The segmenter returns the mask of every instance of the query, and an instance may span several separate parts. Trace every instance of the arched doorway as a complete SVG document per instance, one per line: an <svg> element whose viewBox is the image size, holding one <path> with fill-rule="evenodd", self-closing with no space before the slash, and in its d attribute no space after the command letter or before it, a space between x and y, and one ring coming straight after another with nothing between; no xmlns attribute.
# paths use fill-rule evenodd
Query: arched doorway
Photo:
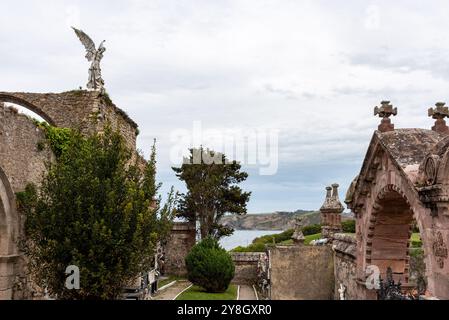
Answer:
<svg viewBox="0 0 449 320"><path fill-rule="evenodd" d="M393 272L394 281L401 281L404 285L409 285L410 267L410 241L413 230L414 215L413 210L405 197L392 186L390 185L379 194L373 207L372 216L370 220L365 259L366 265L373 265L378 267L382 278L386 278L387 268L391 268Z"/></svg>
<svg viewBox="0 0 449 320"><path fill-rule="evenodd" d="M15 263L18 257L17 238L19 227L19 218L16 212L14 195L7 178L0 166L0 299L11 299L13 294L13 287L15 276Z"/></svg>

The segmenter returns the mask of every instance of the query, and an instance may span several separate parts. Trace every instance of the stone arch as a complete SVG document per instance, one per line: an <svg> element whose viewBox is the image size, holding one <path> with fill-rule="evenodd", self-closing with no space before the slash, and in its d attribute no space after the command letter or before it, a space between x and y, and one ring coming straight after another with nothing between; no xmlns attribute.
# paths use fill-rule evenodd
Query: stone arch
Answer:
<svg viewBox="0 0 449 320"><path fill-rule="evenodd" d="M354 213L356 218L357 258L356 259L356 276L363 288L367 277L367 267L371 265L377 265L384 279L387 267L392 267L396 280L400 279L403 284L408 283L410 268L409 243L413 219L417 222L423 244L424 256L424 261L426 268L426 277L428 284L428 293L433 296L446 297L435 290L435 285L438 281L435 271L435 260L432 248L434 228L434 220L432 220L431 208L421 201L419 192L416 188L415 173L399 165L389 152L379 145L373 145L359 176L354 180L347 197L347 203ZM376 293L365 289L365 293L359 297L371 299L376 299Z"/></svg>
<svg viewBox="0 0 449 320"><path fill-rule="evenodd" d="M408 282L410 268L408 251L411 226L413 219L417 222L423 245L428 294L441 298L446 298L447 294L442 294L438 284L441 279L436 272L435 258L433 249L434 225L431 214L431 209L427 208L421 201L417 191L411 183L406 173L396 167L388 155L384 154L383 164L371 182L360 181L366 194L359 206L356 225L357 233L357 278L364 281L367 275L366 271L369 264L378 266L382 277L385 278L386 268L391 266L396 276L396 280L400 280L404 284ZM375 294L367 291L365 297L370 298L375 298Z"/></svg>
<svg viewBox="0 0 449 320"><path fill-rule="evenodd" d="M15 245L15 241L17 237L17 233L19 228L19 221L18 216L16 212L15 201L15 197L13 191L5 174L2 168L0 166L0 237L0 256L15 253L17 252Z"/></svg>
<svg viewBox="0 0 449 320"><path fill-rule="evenodd" d="M449 148L445 150L445 152L441 156L435 155L430 155L427 160L432 159L433 159L437 166L437 171L435 174L435 179L434 183L445 184L449 184ZM426 167L423 168L426 169Z"/></svg>
<svg viewBox="0 0 449 320"><path fill-rule="evenodd" d="M399 280L404 284L409 283L410 259L409 250L410 242L409 240L412 233L412 223L414 219L417 221L422 240L424 238L422 220L419 215L419 210L415 211L406 194L397 185L391 184L387 184L377 193L371 212L367 227L366 242L364 259L365 265L374 265L378 267L381 273L382 278L385 279L387 267L391 267L395 276L397 282ZM428 256L425 248L425 256Z"/></svg>
<svg viewBox="0 0 449 320"><path fill-rule="evenodd" d="M30 100L17 95L4 93L0 93L0 102L17 104L18 105L26 108L35 113L41 117L51 125L56 127L56 124L53 118L40 106L36 103L30 102Z"/></svg>
<svg viewBox="0 0 449 320"><path fill-rule="evenodd" d="M15 197L6 175L0 166L0 299L11 299L13 294L13 289L12 289L16 274L15 265L16 261L19 256L18 252L17 241L20 223L15 204Z"/></svg>
<svg viewBox="0 0 449 320"><path fill-rule="evenodd" d="M415 219L420 231L423 248L427 282L427 294L440 299L449 299L449 137L431 130L412 128L414 129L398 129L388 132L375 132L369 146L359 176L352 182L345 201L354 214L356 221L356 240L357 244L355 274L357 281L358 298L376 299L376 292L366 286L368 265L379 264L381 273L390 265L401 279L403 283L407 281L409 269L407 252L410 223Z"/></svg>

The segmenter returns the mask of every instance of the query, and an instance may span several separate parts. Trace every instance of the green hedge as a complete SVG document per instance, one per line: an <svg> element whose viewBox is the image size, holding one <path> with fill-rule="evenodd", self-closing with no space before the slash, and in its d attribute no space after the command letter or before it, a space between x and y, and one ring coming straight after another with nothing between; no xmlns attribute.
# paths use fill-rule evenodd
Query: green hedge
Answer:
<svg viewBox="0 0 449 320"><path fill-rule="evenodd" d="M235 267L230 254L226 252L226 250L220 247L217 240L210 237L204 239L193 247L185 259L188 275L188 280L194 284L205 289L206 292L215 293L225 292L228 288L230 283L234 276L235 272Z"/></svg>
<svg viewBox="0 0 449 320"><path fill-rule="evenodd" d="M356 225L355 220L347 220L342 222L342 229L344 233L355 233L356 231Z"/></svg>
<svg viewBox="0 0 449 320"><path fill-rule="evenodd" d="M302 233L303 231L304 236L312 235L316 234L321 233L321 224L315 224L307 226L306 226L302 228Z"/></svg>

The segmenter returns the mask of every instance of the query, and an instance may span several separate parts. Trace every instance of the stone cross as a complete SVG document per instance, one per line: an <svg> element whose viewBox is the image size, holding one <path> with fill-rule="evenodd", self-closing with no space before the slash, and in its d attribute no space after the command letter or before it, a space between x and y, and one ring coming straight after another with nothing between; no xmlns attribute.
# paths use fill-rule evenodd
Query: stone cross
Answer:
<svg viewBox="0 0 449 320"><path fill-rule="evenodd" d="M449 108L445 106L445 102L437 102L435 106L435 108L429 108L428 111L428 116L431 117L436 120L435 124L432 128L432 130L440 133L448 134L449 132L449 128L446 124L444 118L449 117Z"/></svg>
<svg viewBox="0 0 449 320"><path fill-rule="evenodd" d="M395 126L391 123L390 116L396 116L397 114L397 108L393 108L393 105L390 104L390 101L382 101L380 107L376 106L374 109L374 116L378 115L382 119L381 123L378 127L378 131L384 132L393 131Z"/></svg>

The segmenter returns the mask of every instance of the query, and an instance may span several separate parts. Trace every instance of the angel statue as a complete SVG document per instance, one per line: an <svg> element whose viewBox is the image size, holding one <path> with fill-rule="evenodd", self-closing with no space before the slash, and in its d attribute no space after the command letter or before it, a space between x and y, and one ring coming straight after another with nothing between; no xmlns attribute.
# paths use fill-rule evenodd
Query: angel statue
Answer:
<svg viewBox="0 0 449 320"><path fill-rule="evenodd" d="M104 81L101 76L100 62L106 49L103 45L105 41L102 41L97 50L95 44L93 41L88 35L81 30L72 27L79 39L86 49L87 52L85 58L90 62L92 62L91 66L89 70L89 80L87 84L87 88L93 90L97 90L102 91L104 86Z"/></svg>

